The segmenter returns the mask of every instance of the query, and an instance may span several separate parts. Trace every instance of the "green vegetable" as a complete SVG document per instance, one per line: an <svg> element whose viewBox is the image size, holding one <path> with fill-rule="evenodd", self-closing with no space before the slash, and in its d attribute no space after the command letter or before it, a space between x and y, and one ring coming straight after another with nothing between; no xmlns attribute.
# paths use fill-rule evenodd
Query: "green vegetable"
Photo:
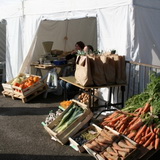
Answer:
<svg viewBox="0 0 160 160"><path fill-rule="evenodd" d="M68 120L73 113L75 109L76 108L72 105L70 109L69 109L67 113L64 114L60 122L54 129L55 131Z"/></svg>
<svg viewBox="0 0 160 160"><path fill-rule="evenodd" d="M140 94L135 95L127 100L125 104L125 106L122 110L124 111L133 112L138 108L142 107L148 102L153 106L155 111L158 113L160 113L159 105L160 101L160 76L158 76L156 72L152 72L150 75L150 83L148 83L146 90ZM158 109L155 109L156 108Z"/></svg>
<svg viewBox="0 0 160 160"><path fill-rule="evenodd" d="M72 108L64 115L62 119L58 125L54 130L54 131L58 132L58 133L63 131L71 124L79 117L83 114L83 109L75 104L73 104Z"/></svg>

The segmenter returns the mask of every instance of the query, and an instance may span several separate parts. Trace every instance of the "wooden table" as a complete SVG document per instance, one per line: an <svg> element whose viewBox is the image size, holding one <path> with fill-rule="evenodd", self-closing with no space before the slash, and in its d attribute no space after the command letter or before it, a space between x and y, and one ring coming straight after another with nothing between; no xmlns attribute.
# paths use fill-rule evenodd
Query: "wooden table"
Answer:
<svg viewBox="0 0 160 160"><path fill-rule="evenodd" d="M105 102L105 109L106 107L105 111L110 109L111 110L110 106L111 107L112 106L116 107L117 105L121 105L122 109L124 106L124 96L125 88L126 84L116 84L112 85L96 86L86 86L88 87L83 86L78 83L77 82L74 76L71 76L67 77L60 77L60 79L73 85L79 87L79 88L84 90L87 91L88 91L89 95L89 106L92 110L93 107L93 109L95 108L93 104L93 106L90 105L95 103L94 102L94 97L95 97ZM100 88L109 88L109 97L108 101L106 101L102 99L101 98L94 95L94 91L95 89L99 89ZM113 91L113 87L121 87L122 96L121 98L121 102L119 103L111 103L111 100ZM93 96L93 102L91 103L91 96ZM99 105L98 108L100 107ZM102 110L101 113L103 112Z"/></svg>
<svg viewBox="0 0 160 160"><path fill-rule="evenodd" d="M54 68L60 68L60 73L59 71L58 76L62 76L63 72L65 67L70 66L72 66L72 64L65 64L61 65L47 64L39 64L33 63L29 66L34 66L32 67L36 68L36 75L38 75L42 77L42 74L41 70L48 70L49 71Z"/></svg>

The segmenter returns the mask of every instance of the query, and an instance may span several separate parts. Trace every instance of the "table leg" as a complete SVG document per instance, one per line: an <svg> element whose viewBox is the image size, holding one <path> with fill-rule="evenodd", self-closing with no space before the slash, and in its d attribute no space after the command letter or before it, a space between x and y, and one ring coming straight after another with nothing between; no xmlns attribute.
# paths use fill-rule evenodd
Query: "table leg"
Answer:
<svg viewBox="0 0 160 160"><path fill-rule="evenodd" d="M122 98L121 104L122 102L122 109L124 106L124 98L125 86L121 86Z"/></svg>
<svg viewBox="0 0 160 160"><path fill-rule="evenodd" d="M42 77L42 74L41 69L37 68L36 71L36 75L38 75Z"/></svg>

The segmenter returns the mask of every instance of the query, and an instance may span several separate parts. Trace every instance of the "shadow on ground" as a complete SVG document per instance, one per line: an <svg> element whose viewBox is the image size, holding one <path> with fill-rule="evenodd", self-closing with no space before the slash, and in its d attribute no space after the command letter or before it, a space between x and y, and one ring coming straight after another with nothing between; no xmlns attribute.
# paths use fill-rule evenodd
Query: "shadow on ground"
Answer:
<svg viewBox="0 0 160 160"><path fill-rule="evenodd" d="M61 159L66 160L77 160L75 159L82 160L89 160L89 158L88 156L84 157L83 155L83 157L79 156L78 157L74 156L57 156L53 155L55 156L51 155L29 155L13 154L0 154L0 159L3 160L63 160ZM90 160L92 160L92 158L90 158Z"/></svg>

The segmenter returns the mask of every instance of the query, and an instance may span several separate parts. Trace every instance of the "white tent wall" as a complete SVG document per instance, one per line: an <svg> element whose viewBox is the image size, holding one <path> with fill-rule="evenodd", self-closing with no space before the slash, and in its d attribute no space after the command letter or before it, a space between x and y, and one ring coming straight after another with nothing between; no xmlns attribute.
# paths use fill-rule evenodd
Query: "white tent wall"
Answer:
<svg viewBox="0 0 160 160"><path fill-rule="evenodd" d="M156 0L153 0L152 3L148 0L144 0L140 1L136 1L134 2L135 14L135 46L133 49L133 54L137 56L136 57L135 61L144 63L149 64L159 65L160 63L160 23L159 19L160 15L160 1Z"/></svg>
<svg viewBox="0 0 160 160"><path fill-rule="evenodd" d="M117 7L112 7L108 8L100 9L98 14L99 24L99 32L100 30L99 37L99 46L100 50L103 50L108 51L112 49L116 49L119 55L126 55L126 59L130 59L130 56L128 56L128 53L130 53L131 47L131 43L132 43L131 39L131 35L132 27L130 23L130 19L132 18L132 6L128 5L125 6Z"/></svg>
<svg viewBox="0 0 160 160"><path fill-rule="evenodd" d="M7 32L6 39L7 37L6 52L6 74L7 80L11 80L14 77L19 73L19 69L23 61L24 56L23 53L23 18L21 17L17 18L12 18L7 21Z"/></svg>
<svg viewBox="0 0 160 160"><path fill-rule="evenodd" d="M0 21L0 62L5 62L6 60L6 24L5 20L1 20L3 21Z"/></svg>
<svg viewBox="0 0 160 160"><path fill-rule="evenodd" d="M122 19L119 17L123 17L123 14L120 14L120 12L113 12L114 15L110 14L102 19L99 17L101 12L108 10L108 12L110 12L109 8L115 9L113 8L117 6L117 10L120 9L119 11L125 6L131 5L131 1L122 0L117 2L116 0L112 1L108 0L107 1L103 0L100 4L97 0L92 1L88 0L87 2L83 0L82 0L81 4L86 4L82 7L79 7L79 1L74 1L70 0L64 1L63 0L59 1L52 1L48 0L46 1L42 0L38 1L34 0L24 0L26 1L22 1L22 7L18 10L22 15L21 14L22 22L22 27L23 33L22 35L21 30L15 34L18 36L14 38L14 43L10 40L13 38L8 37L9 51L7 54L8 58L7 73L7 80L9 80L16 76L19 72L18 71L20 68L19 61L18 64L16 58L18 57L23 59L21 63L22 65L29 52L29 47L30 47L35 35L40 22L43 19L50 19L46 17L50 17L53 20L59 20L72 19L88 17L95 16L97 19L97 24L98 33L98 49L103 50L105 50L112 49L114 45L116 50L115 41L115 40L119 41L118 40L121 36L117 37L115 33L115 37L109 39L112 40L109 45L105 38L104 40L103 38L104 36L108 37L109 35L107 35L109 31L110 30L106 31L106 26L102 25L103 26L100 25L106 22L111 23L111 21L107 21L107 19L110 19L110 16L115 16L119 19ZM10 20L12 23L12 18L8 17L10 18L6 18L8 25L9 32L17 25L13 22L11 26ZM20 45L16 48L20 49L17 53L13 52L11 48L12 44L17 44ZM116 29L111 31L116 31L117 29L116 28L123 28L123 26L119 26L119 23L117 23L116 26L111 26ZM14 64L13 67L9 60L11 57ZM16 16L17 22L19 21L19 17ZM18 37L22 38L21 43L18 38ZM125 53L119 53L125 55L127 54ZM126 44L125 46L120 46L126 48ZM100 35L104 35L101 38ZM103 45L101 45L102 43L103 41ZM110 44L112 44L111 48ZM13 23L14 25L12 28ZM16 57L11 56L13 55ZM103 9L106 8L105 10Z"/></svg>

